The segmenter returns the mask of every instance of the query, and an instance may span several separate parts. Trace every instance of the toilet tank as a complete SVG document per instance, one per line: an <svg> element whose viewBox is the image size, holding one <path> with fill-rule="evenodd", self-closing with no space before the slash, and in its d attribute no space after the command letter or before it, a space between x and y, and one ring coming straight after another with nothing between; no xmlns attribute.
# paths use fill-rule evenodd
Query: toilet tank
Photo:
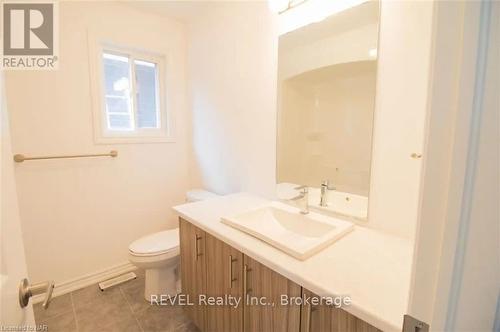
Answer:
<svg viewBox="0 0 500 332"><path fill-rule="evenodd" d="M194 190L189 190L186 194L186 201L189 202L193 202L200 201L212 198L218 197L220 196L216 194L202 189L192 189Z"/></svg>

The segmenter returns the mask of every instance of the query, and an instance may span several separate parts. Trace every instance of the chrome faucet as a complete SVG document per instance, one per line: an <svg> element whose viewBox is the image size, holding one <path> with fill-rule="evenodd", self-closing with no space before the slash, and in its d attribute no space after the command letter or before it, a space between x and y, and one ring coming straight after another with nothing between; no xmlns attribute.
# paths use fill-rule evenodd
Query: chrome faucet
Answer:
<svg viewBox="0 0 500 332"><path fill-rule="evenodd" d="M308 187L304 185L302 186L296 187L293 189L297 190L301 190L299 195L290 199L290 201L294 201L298 202L299 205L300 203L300 213L303 214L309 214Z"/></svg>
<svg viewBox="0 0 500 332"><path fill-rule="evenodd" d="M335 190L335 187L331 185L329 180L326 180L321 183L321 190L320 201L319 205L323 207L326 207L328 204L327 194L329 190Z"/></svg>

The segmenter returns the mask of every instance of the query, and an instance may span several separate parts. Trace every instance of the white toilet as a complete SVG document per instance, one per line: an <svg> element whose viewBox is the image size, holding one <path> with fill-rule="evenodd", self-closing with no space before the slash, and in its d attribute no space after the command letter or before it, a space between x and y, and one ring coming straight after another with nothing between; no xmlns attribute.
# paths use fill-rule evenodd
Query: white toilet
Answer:
<svg viewBox="0 0 500 332"><path fill-rule="evenodd" d="M152 295L158 296L163 295L174 295L180 292L180 277L178 272L179 255L180 251L179 246L179 228L159 232L145 236L131 243L129 247L129 261L139 268L145 269L145 299L150 302ZM203 190L197 189L186 192L186 198L187 202L193 202L216 197L219 195Z"/></svg>

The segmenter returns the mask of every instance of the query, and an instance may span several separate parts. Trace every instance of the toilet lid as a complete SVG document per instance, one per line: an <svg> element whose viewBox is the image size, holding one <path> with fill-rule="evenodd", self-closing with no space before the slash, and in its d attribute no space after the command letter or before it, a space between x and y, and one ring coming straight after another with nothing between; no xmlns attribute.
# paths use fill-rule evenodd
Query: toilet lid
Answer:
<svg viewBox="0 0 500 332"><path fill-rule="evenodd" d="M139 255L156 255L168 252L169 251L177 249L179 246L179 229L178 228L159 232L142 237L130 244L129 250L132 254Z"/></svg>

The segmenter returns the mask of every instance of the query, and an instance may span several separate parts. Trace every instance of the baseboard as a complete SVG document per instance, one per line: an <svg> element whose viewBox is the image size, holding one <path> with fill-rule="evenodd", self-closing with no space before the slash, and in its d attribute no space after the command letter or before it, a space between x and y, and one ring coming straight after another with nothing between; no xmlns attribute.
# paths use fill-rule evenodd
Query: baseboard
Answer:
<svg viewBox="0 0 500 332"><path fill-rule="evenodd" d="M115 277L124 273L136 270L137 268L129 262L127 262L120 264L116 265L91 273L66 281L56 284L53 293L53 298L91 285L96 284L102 281ZM41 294L33 297L32 302L33 304L41 302L44 300L45 295Z"/></svg>

